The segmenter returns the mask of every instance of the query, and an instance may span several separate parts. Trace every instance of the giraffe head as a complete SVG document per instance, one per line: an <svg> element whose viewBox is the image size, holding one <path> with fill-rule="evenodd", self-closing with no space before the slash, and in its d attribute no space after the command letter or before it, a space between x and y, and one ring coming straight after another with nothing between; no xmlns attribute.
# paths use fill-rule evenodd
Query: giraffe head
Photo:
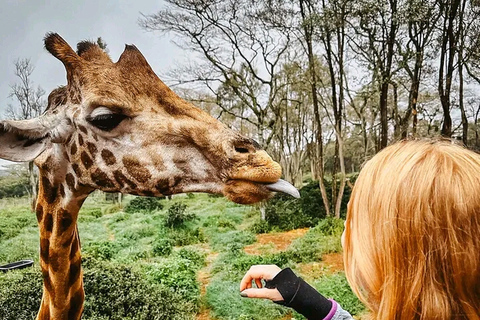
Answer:
<svg viewBox="0 0 480 320"><path fill-rule="evenodd" d="M0 122L0 158L16 161L35 161L39 167L52 175L54 180L63 181L72 189L100 190L152 196L168 195L185 192L197 192L220 193L236 203L254 203L269 197L272 191L282 191L292 194L296 189L280 180L281 168L256 142L237 133L198 108L180 98L158 78L136 46L127 45L116 63L96 44L89 42L79 42L76 53L58 34L46 34L45 48L65 65L68 84L53 90L49 96L47 110L41 117L28 120Z"/></svg>

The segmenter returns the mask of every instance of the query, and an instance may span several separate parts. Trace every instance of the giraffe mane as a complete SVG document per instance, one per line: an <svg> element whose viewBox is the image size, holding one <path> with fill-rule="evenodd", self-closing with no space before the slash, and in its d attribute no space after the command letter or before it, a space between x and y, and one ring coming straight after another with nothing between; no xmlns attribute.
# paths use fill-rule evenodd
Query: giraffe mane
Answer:
<svg viewBox="0 0 480 320"><path fill-rule="evenodd" d="M82 58L88 61L101 61L108 62L112 63L112 61L108 54L96 43L92 41L86 40L82 41L77 44L77 54Z"/></svg>

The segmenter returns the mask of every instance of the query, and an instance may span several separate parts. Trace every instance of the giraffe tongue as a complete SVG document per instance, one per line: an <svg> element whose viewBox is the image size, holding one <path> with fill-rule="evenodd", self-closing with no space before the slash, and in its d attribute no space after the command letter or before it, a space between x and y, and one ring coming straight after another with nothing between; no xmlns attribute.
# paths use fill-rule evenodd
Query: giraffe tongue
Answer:
<svg viewBox="0 0 480 320"><path fill-rule="evenodd" d="M295 187L285 180L279 179L278 181L272 184L268 184L264 186L268 189L272 191L280 192L288 194L296 198L300 198L300 194L298 190Z"/></svg>

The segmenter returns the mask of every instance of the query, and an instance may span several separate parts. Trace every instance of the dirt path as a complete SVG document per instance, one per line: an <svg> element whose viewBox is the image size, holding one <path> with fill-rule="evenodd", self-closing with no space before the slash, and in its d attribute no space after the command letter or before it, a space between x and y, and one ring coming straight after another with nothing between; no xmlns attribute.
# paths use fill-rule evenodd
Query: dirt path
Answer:
<svg viewBox="0 0 480 320"><path fill-rule="evenodd" d="M305 235L305 233L310 229L306 228L304 229L299 229L293 230L286 232L277 232L257 235L257 242L245 247L245 252L249 254L256 255L267 253L273 253L286 250L293 240L294 240Z"/></svg>
<svg viewBox="0 0 480 320"><path fill-rule="evenodd" d="M204 248L207 253L206 262L206 266L200 270L197 275L197 279L200 284L200 289L201 299L205 296L207 289L209 283L211 278L211 269L216 258L217 258L218 254L217 252L212 252L208 245ZM196 320L211 320L210 313L210 309L206 308L205 304L201 304L201 308L199 313L197 315Z"/></svg>

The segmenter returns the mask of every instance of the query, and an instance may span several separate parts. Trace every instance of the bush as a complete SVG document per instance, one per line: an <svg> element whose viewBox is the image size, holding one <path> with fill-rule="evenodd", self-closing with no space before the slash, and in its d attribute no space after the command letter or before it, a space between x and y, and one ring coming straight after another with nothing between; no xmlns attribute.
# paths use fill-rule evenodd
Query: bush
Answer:
<svg viewBox="0 0 480 320"><path fill-rule="evenodd" d="M304 237L294 240L287 250L286 253L291 260L295 262L305 262L320 261L323 255L327 253L341 252L342 249L341 244L341 233L343 230L343 220L332 218L321 220L318 226L309 230Z"/></svg>
<svg viewBox="0 0 480 320"><path fill-rule="evenodd" d="M175 255L181 259L189 260L195 267L195 269L199 269L205 266L206 262L206 254L202 253L200 253L192 249L186 248L182 248L176 252Z"/></svg>
<svg viewBox="0 0 480 320"><path fill-rule="evenodd" d="M178 228L184 226L186 222L191 221L197 218L195 214L189 214L185 213L187 207L185 204L181 203L175 203L168 209L167 214L165 221L165 226L173 228Z"/></svg>
<svg viewBox="0 0 480 320"><path fill-rule="evenodd" d="M30 319L34 319L39 309L42 295L42 277L39 268L36 267L27 269L7 272L9 273L0 274L0 319L5 320Z"/></svg>
<svg viewBox="0 0 480 320"><path fill-rule="evenodd" d="M213 273L220 274L220 278L227 280L240 280L248 269L253 265L268 265L273 264L282 267L286 266L289 262L289 257L285 252L281 252L273 254L267 254L260 256L247 254L243 251L231 251L220 255L218 259L214 263L212 270Z"/></svg>
<svg viewBox="0 0 480 320"><path fill-rule="evenodd" d="M318 224L322 219L326 218L326 212L319 187L318 181L310 181L300 190L301 198L297 199L293 199L286 195L278 194L267 203L265 210L266 220L271 228L282 230L289 230L306 227L312 227ZM352 189L347 186L344 191L344 195L342 199L341 208L341 216L343 219L346 215L347 206ZM332 189L331 181L325 180L325 184L326 190L331 206L330 212L333 212L333 204L331 199ZM350 181L356 180L356 174L348 177Z"/></svg>
<svg viewBox="0 0 480 320"><path fill-rule="evenodd" d="M216 319L254 320L275 319L283 318L291 311L287 308L283 307L264 299L248 299L240 298L238 287L238 281L230 280L224 280L214 279L207 288L206 297L207 305L212 309L211 316Z"/></svg>
<svg viewBox="0 0 480 320"><path fill-rule="evenodd" d="M192 319L194 314L197 310L197 306L180 295L167 287L152 283L138 271L135 271L132 267L111 265L90 260L86 264L84 272L86 298L84 315L85 319L97 319L102 317L113 320L128 319L142 320L153 319Z"/></svg>
<svg viewBox="0 0 480 320"><path fill-rule="evenodd" d="M365 311L365 307L352 291L348 283L344 273L343 272L327 276L321 278L316 280L313 284L314 287L325 296L333 299L341 305L343 309L348 311L353 315L357 315Z"/></svg>
<svg viewBox="0 0 480 320"><path fill-rule="evenodd" d="M223 233L217 233L213 234L211 241L212 248L216 251L237 251L242 249L247 245L254 243L256 239L255 235L247 231L234 230Z"/></svg>
<svg viewBox="0 0 480 320"><path fill-rule="evenodd" d="M148 276L156 283L169 288L174 292L179 293L186 301L194 301L197 305L200 295L200 287L196 277L196 272L199 268L197 264L190 260L176 257L163 260L163 261L152 266L149 266L147 272Z"/></svg>
<svg viewBox="0 0 480 320"><path fill-rule="evenodd" d="M205 236L201 228L191 228L185 227L180 229L171 229L168 233L168 235L172 240L175 246L183 246L195 244L207 241L206 240Z"/></svg>
<svg viewBox="0 0 480 320"><path fill-rule="evenodd" d="M294 199L288 195L278 194L268 202L265 208L265 221L273 228L280 230L289 230L306 227L311 227L315 225L315 220L311 217L303 213L301 206L301 199Z"/></svg>
<svg viewBox="0 0 480 320"><path fill-rule="evenodd" d="M121 320L125 319L134 320L154 320L167 319L176 320L193 319L199 307L179 294L164 286L150 283L144 275L130 267L113 265L105 262L101 263L87 257L84 262L84 285L86 298L83 319L90 320ZM32 268L23 270L12 271L5 274L0 274L0 320L34 319L39 309L42 292L42 277L39 268Z"/></svg>
<svg viewBox="0 0 480 320"><path fill-rule="evenodd" d="M155 255L160 256L166 256L170 255L173 249L174 240L167 238L157 238L154 243L153 246L153 251Z"/></svg>
<svg viewBox="0 0 480 320"><path fill-rule="evenodd" d="M102 260L110 260L117 254L120 249L118 245L111 241L99 241L97 242L92 242L85 246L82 250L83 255Z"/></svg>
<svg viewBox="0 0 480 320"><path fill-rule="evenodd" d="M259 219L257 219L254 223L250 229L250 230L256 234L268 233L269 232L272 230L272 226L265 220Z"/></svg>
<svg viewBox="0 0 480 320"><path fill-rule="evenodd" d="M163 204L161 203L161 199L152 197L136 197L130 201L125 208L125 212L132 213L143 211L152 212L150 211L161 210L163 209Z"/></svg>

